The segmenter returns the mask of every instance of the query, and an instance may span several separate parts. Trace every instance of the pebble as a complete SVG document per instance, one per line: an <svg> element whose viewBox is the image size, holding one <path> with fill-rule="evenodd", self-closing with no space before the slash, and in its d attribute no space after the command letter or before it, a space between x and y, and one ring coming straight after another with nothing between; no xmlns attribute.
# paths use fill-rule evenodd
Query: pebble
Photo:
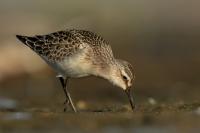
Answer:
<svg viewBox="0 0 200 133"><path fill-rule="evenodd" d="M148 100L149 104L154 105L158 104L157 103L157 101L153 98L152 97L148 98Z"/></svg>
<svg viewBox="0 0 200 133"><path fill-rule="evenodd" d="M17 107L17 102L15 100L7 98L1 97L0 98L0 108L1 110L6 109L16 109Z"/></svg>

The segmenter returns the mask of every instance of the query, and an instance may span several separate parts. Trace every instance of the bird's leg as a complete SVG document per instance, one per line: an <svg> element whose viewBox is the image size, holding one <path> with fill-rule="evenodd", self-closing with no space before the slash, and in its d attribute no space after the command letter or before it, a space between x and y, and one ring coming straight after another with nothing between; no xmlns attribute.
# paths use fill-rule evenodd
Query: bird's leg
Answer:
<svg viewBox="0 0 200 133"><path fill-rule="evenodd" d="M66 99L64 103L64 104L68 104L66 105L70 104L72 109L73 109L74 112L77 112L72 100L69 92L67 86L67 79L68 81L67 77L66 79L62 77L59 77L61 83L63 88L64 94L65 92ZM64 111L66 111L66 107L65 106Z"/></svg>
<svg viewBox="0 0 200 133"><path fill-rule="evenodd" d="M66 89L65 91L66 84L66 80L62 77L58 77L60 81L64 92L66 97L66 101L65 99L64 104L67 104L68 106L69 102L69 101L66 95ZM64 112L66 109L65 107Z"/></svg>
<svg viewBox="0 0 200 133"><path fill-rule="evenodd" d="M68 79L67 77L65 80L65 94L68 100L67 102L69 102L74 112L78 112L77 111L74 105L69 92L67 87L67 83Z"/></svg>

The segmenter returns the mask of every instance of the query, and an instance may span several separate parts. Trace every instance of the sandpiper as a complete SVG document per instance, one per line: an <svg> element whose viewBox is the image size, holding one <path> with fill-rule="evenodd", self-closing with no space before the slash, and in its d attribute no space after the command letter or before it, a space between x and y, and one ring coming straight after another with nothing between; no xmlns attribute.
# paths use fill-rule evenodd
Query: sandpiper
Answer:
<svg viewBox="0 0 200 133"><path fill-rule="evenodd" d="M67 82L69 78L76 78L88 76L92 75L100 77L106 79L115 85L123 89L126 93L129 99L131 105L132 111L134 108L133 97L130 89L133 83L134 77L133 69L130 63L126 61L120 59L116 59L113 54L112 50L109 44L100 36L92 32L84 30L78 30L73 29L69 30L60 31L56 32L45 35L26 36L16 35L17 38L35 52L51 66L58 73L57 77L58 77L61 83L66 97L65 104L70 105L74 112L78 112L77 111L73 103L67 86ZM64 110L65 112L66 108L65 106Z"/></svg>

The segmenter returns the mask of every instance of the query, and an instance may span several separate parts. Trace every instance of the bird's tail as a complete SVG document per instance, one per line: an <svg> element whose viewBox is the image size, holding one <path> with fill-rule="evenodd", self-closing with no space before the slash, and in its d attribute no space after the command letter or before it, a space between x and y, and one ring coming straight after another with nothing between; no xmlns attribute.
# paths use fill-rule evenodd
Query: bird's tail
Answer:
<svg viewBox="0 0 200 133"><path fill-rule="evenodd" d="M16 35L17 38L23 43L32 49L34 49L35 45L38 40L36 37L31 37L19 35Z"/></svg>

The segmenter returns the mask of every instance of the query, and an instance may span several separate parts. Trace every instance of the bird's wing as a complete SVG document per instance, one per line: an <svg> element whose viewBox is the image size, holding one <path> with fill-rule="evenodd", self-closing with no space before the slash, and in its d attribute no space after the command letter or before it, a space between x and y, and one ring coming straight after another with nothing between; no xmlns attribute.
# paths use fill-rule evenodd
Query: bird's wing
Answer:
<svg viewBox="0 0 200 133"><path fill-rule="evenodd" d="M111 47L107 41L105 39L98 35L92 32L84 30L73 30L74 34L77 35L80 40L84 43L90 46L91 47L93 47L93 52L95 55L96 56L101 56L101 59L105 58L103 57L108 58L105 60L111 59L112 61L113 57L113 53Z"/></svg>
<svg viewBox="0 0 200 133"><path fill-rule="evenodd" d="M33 50L41 56L45 57L46 58L51 61L59 61L64 59L65 57L70 56L75 54L79 51L85 48L87 44L84 43L73 34L69 31L58 31L60 32L56 32L46 35L37 35L32 37L24 36L17 35L16 37L22 42Z"/></svg>

